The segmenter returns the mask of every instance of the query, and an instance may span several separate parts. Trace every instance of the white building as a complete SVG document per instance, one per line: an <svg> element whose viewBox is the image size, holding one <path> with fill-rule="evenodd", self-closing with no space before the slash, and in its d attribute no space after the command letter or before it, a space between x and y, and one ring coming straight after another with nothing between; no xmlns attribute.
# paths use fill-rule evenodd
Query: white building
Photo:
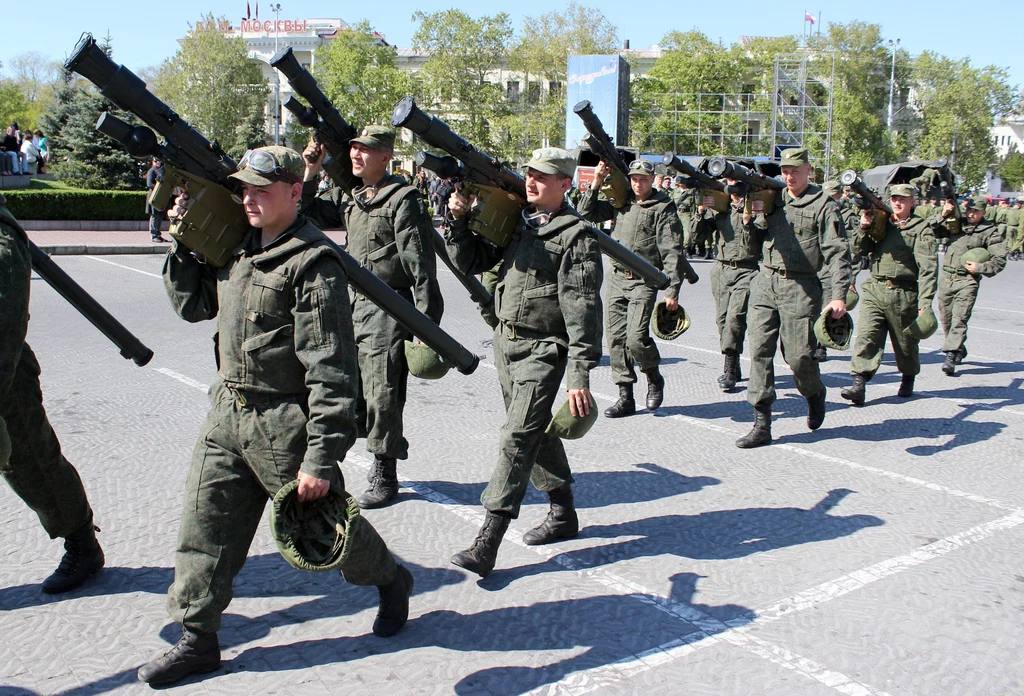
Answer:
<svg viewBox="0 0 1024 696"><path fill-rule="evenodd" d="M990 129L990 133L999 158L1004 158L1009 154L1015 151L1024 153L1024 119L1007 120L1007 121Z"/></svg>

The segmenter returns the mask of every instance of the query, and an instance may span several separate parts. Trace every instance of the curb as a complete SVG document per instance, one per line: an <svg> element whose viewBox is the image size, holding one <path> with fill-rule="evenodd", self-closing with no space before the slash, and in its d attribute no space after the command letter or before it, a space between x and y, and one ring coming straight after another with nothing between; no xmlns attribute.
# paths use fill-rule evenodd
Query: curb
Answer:
<svg viewBox="0 0 1024 696"><path fill-rule="evenodd" d="M58 256L63 255L124 255L165 254L170 248L169 244L154 243L145 245L95 245L83 244L61 245L39 245L40 249L50 255Z"/></svg>
<svg viewBox="0 0 1024 696"><path fill-rule="evenodd" d="M27 231L149 231L149 221L119 220L108 221L98 220L18 220L22 227ZM164 224L161 229L167 229Z"/></svg>

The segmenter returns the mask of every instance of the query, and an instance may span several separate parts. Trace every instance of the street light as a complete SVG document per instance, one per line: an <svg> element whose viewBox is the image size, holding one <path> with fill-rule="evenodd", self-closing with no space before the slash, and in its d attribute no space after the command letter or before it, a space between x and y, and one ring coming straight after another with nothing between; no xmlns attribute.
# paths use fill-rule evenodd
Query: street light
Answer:
<svg viewBox="0 0 1024 696"><path fill-rule="evenodd" d="M896 51L900 44L900 38L894 41L890 39L887 43L892 53L892 58L889 95L888 110L887 129L891 132L893 128L893 109L894 87L895 63Z"/></svg>
<svg viewBox="0 0 1024 696"><path fill-rule="evenodd" d="M279 145L280 137L280 118L281 114L280 99L280 82L278 70L274 69L275 81L275 111L274 118L275 122L274 141L274 145ZM279 19L281 8L280 3L271 4L271 9L275 14L275 56L278 52L279 32L280 21Z"/></svg>

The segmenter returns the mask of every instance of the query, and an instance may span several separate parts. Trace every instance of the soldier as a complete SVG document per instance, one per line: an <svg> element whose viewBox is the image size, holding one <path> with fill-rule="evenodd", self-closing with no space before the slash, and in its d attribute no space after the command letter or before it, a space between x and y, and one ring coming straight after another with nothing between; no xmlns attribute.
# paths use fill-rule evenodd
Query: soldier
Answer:
<svg viewBox="0 0 1024 696"><path fill-rule="evenodd" d="M716 309L716 317L724 361L723 373L718 379L719 388L727 392L733 389L741 377L739 356L742 352L747 326L747 316L751 280L757 275L760 253L761 237L768 226L764 214L752 215L744 212L745 196L732 194L729 212L719 213L710 208L705 211L704 218L713 229L717 250L716 262L711 270L711 280ZM744 186L737 181L726 180L732 189Z"/></svg>
<svg viewBox="0 0 1024 696"><path fill-rule="evenodd" d="M696 188L696 182L687 177L677 176L675 180L676 186L673 190L671 198L675 204L679 218L683 237L683 248L685 253L690 253L689 249L691 242L692 219L697 207L699 194Z"/></svg>
<svg viewBox="0 0 1024 696"><path fill-rule="evenodd" d="M25 340L28 326L31 267L29 240L23 229L6 207L4 195L0 194L0 473L15 492L39 518L43 528L51 539L64 538L65 552L57 569L41 583L43 592L50 594L65 592L79 586L104 566L104 556L96 538L92 511L78 472L62 455L60 444L44 410L40 384L40 367L33 352Z"/></svg>
<svg viewBox="0 0 1024 696"><path fill-rule="evenodd" d="M589 389L589 373L599 365L601 354L601 300L602 266L597 232L563 201L577 163L574 156L561 148L537 149L525 167L528 205L508 247L501 250L468 230L464 216L471 202L459 192L452 195L450 207L455 220L449 232L448 252L462 272L474 274L500 265L495 302L500 323L494 332L494 356L507 414L499 435L498 462L481 497L487 516L472 546L452 557L452 563L485 577L493 568L500 543L511 519L518 517L528 481L549 495L550 509L543 523L525 534L522 541L533 546L577 536L579 527L571 485L573 479L561 440L545 431L564 375L567 382L569 407L574 417L588 417L594 405Z"/></svg>
<svg viewBox="0 0 1024 696"><path fill-rule="evenodd" d="M362 264L435 323L440 321L444 304L437 281L432 221L416 189L399 176L389 175L387 169L393 154L395 131L384 126L368 126L351 143L350 155L354 174L362 179L363 186L355 189L347 200L339 200L338 194L313 200L304 190L303 210L316 222L319 212L327 222L337 215L340 204L347 232L347 250ZM364 417L368 451L374 455L374 463L368 475L369 487L357 500L363 509L381 507L395 498L398 491L397 460L408 458L408 444L403 432L403 413L407 395L408 372L403 343L412 337L399 323L366 297L354 292L352 309L362 387L360 410ZM325 153L312 145L304 152L307 182L320 169Z"/></svg>
<svg viewBox="0 0 1024 696"><path fill-rule="evenodd" d="M1010 228L1010 235L1011 239L1007 241L1008 249L1011 258L1015 260L1020 260L1022 256L1022 246L1024 246L1024 215L1021 211L1021 203L1019 200L1014 203L1012 214L1016 215L1017 221L1016 226Z"/></svg>
<svg viewBox="0 0 1024 696"><path fill-rule="evenodd" d="M875 211L864 211L854 237L854 245L871 263L871 274L862 287L858 330L851 364L852 386L841 390L841 396L857 405L864 404L866 384L876 373L880 365L888 332L895 356L897 368L902 376L898 396L906 399L912 397L915 378L920 371L919 339L905 332L920 314L930 309L936 291L938 271L936 254L937 244L931 225L939 223L934 217L927 221L913 214L916 188L910 184L897 184L890 187L890 203L893 213L879 236L872 229Z"/></svg>
<svg viewBox="0 0 1024 696"><path fill-rule="evenodd" d="M850 284L849 249L838 207L820 188L809 183L811 166L806 148L793 148L783 151L781 160L782 176L787 188L779 193L774 212L767 216L768 228L764 236L761 270L752 282L748 325L751 348L751 365L748 383L748 401L755 409L755 422L751 431L735 443L742 449L771 443L771 405L776 399L773 362L777 343L781 343L783 355L792 370L797 388L808 401L807 425L812 430L819 428L825 417L826 391L820 377L819 364L813 360L813 325L822 311L821 301L822 287L817 275L823 264L831 269L830 283L834 299L825 307L838 320L845 315L845 292Z"/></svg>
<svg viewBox="0 0 1024 696"><path fill-rule="evenodd" d="M594 185L580 201L579 212L585 219L595 223L614 219L613 238L669 276L670 285L665 292L665 307L671 311L678 307L677 297L681 282L679 260L682 249L681 231L675 206L664 192L653 190L654 164L637 158L629 166L629 177L633 196L622 208L615 209L609 201L599 200L596 193L612 169L603 160L595 170ZM613 260L607 297L606 328L613 381L618 385L619 399L604 412L607 417L616 418L636 413L633 386L637 379L634 362L648 379L646 408L654 412L663 402L665 380L659 371L660 353L650 333L650 319L657 297L657 291Z"/></svg>
<svg viewBox="0 0 1024 696"><path fill-rule="evenodd" d="M1006 261L1006 250L1004 240L994 223L984 219L987 203L983 196L977 195L967 201L966 219L960 231L945 238L947 247L942 263L943 276L940 281L939 302L940 316L945 338L942 351L947 355L941 369L947 376L954 376L957 363L961 363L967 354L966 343L967 327L977 296L981 276L993 277L1004 268ZM974 249L985 249L990 258L986 261L964 261L961 257L967 252ZM953 214L953 203L945 202L940 216L947 218Z"/></svg>
<svg viewBox="0 0 1024 696"><path fill-rule="evenodd" d="M843 199L840 182L833 180L823 182L822 187L825 194L836 202L848 241L859 224L859 217L852 203ZM817 275L822 285L822 304L827 305L833 299L830 278L830 268L823 266ZM855 287L856 274L860 269L862 260L851 244L851 287ZM818 341L813 354L814 361L825 362L827 358L827 349Z"/></svg>
<svg viewBox="0 0 1024 696"><path fill-rule="evenodd" d="M169 614L183 626L183 636L176 645L139 669L138 679L153 684L170 684L190 674L213 671L221 664L217 632L232 595L233 579L241 569L266 504L286 483L298 479L298 501L315 501L333 491L349 499L338 464L356 438L355 400L359 388L346 275L340 259L325 235L295 209L302 195L302 156L289 148L271 146L247 152L233 178L241 183L244 210L251 228L225 268L212 268L175 241L163 265L165 285L176 312L190 323L217 318L218 380L211 390L212 407L197 442L186 486L173 582L168 594ZM392 636L405 624L413 582L411 574L397 562L370 523L358 515L347 522L349 554L340 567L344 578L353 584L378 586L380 605L372 631L379 636ZM171 212L173 217L183 215L190 202L182 195Z"/></svg>

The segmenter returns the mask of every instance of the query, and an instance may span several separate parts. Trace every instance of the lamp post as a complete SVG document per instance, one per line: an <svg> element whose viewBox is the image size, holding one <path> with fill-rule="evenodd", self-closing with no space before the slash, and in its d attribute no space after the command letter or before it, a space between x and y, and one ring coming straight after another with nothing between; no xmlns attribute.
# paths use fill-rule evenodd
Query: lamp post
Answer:
<svg viewBox="0 0 1024 696"><path fill-rule="evenodd" d="M274 136L274 145L280 145L280 119L281 115L280 96L280 82L278 70L274 69L275 81L275 110L274 119L275 123ZM279 48L279 30L280 22L279 18L281 9L280 3L271 4L271 9L275 14L275 56L278 52ZM890 114L891 112L891 103L890 105Z"/></svg>
<svg viewBox="0 0 1024 696"><path fill-rule="evenodd" d="M887 130L891 132L893 128L893 109L894 87L895 63L896 51L900 44L900 38L894 41L890 39L887 43L892 53L890 84L888 107Z"/></svg>

